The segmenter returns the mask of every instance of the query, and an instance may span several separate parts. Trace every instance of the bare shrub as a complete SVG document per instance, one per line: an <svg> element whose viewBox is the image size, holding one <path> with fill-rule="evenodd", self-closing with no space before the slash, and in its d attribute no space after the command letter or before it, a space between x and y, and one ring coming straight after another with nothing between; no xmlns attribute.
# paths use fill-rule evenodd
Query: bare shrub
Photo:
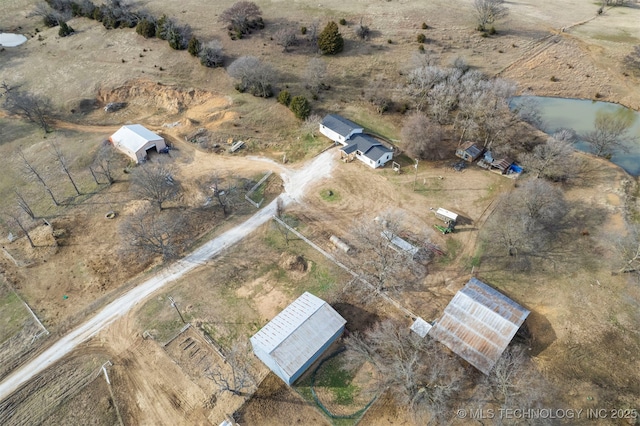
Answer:
<svg viewBox="0 0 640 426"><path fill-rule="evenodd" d="M269 65L262 62L257 58L253 56L242 56L236 60L228 67L227 71L231 77L237 80L236 89L241 92L247 91L255 96L268 98L273 95L272 86L275 76L275 71Z"/></svg>
<svg viewBox="0 0 640 426"><path fill-rule="evenodd" d="M224 65L224 57L223 50L222 46L220 42L216 40L212 40L202 46L199 55L201 64L210 68L221 67Z"/></svg>

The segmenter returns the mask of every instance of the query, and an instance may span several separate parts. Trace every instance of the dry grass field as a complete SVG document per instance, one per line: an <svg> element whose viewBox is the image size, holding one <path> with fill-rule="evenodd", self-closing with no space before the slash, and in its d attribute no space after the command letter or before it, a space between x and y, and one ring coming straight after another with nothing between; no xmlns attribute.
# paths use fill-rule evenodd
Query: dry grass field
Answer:
<svg viewBox="0 0 640 426"><path fill-rule="evenodd" d="M29 14L36 0L7 0L0 5L0 30L24 33L29 39L24 45L0 50L0 80L49 98L56 111L53 133L45 135L35 126L0 112L0 157L6 159L0 178L0 212L11 207L14 188L27 194L39 219L32 231L37 248L31 248L24 237L10 243L6 221L0 223L2 246L10 256L0 254L0 272L53 334L5 355L13 365L50 342L161 267L159 260L140 261L121 255L124 244L119 225L142 205L131 191L126 159L118 167L114 186L96 185L88 169L100 143L124 123L140 123L164 135L173 146L169 157L185 190L181 204L195 210L189 244L190 248L246 219L256 209L240 203L229 218L214 209L199 209L207 199L202 185L215 174L255 181L270 169L294 168L330 145L322 136L306 136L291 112L276 102L238 93L224 68L206 69L185 51L172 51L164 40L142 38L132 29L107 30L97 22L79 17L69 21L77 33L64 39ZM310 188L303 201L287 209L302 233L328 252L330 234L349 240L355 224L389 211L402 215L412 233L426 235L447 254L433 261L423 282L397 295L401 304L428 321L437 319L455 292L474 274L531 310L531 358L560 397L556 403L563 408L640 409L640 286L629 276L611 274L612 236L625 234L625 221L638 215L637 180L611 164L585 155L591 170L587 180L562 189L584 219L584 226L566 237L565 258L556 264L548 264L524 274L500 269L484 258L478 235L501 194L511 190L517 182L472 166L460 173L449 168L452 161L421 162L416 172L405 156L401 175L388 168L374 171L357 162L337 163L333 173ZM300 240L286 241L270 222L242 242L156 294L0 405L0 424L115 424L119 415L125 424L217 424L237 411L242 424L322 424L330 419L260 366L261 383L252 399L220 393L204 373L202 363L221 363L203 333L227 349L237 339L251 335L305 290L328 299L348 321L347 330L362 330L376 318L409 319L382 299L363 306L342 289L351 277ZM311 97L302 75L314 51L303 42L285 52L271 39L279 28L309 26L312 22L344 19L345 52L325 58L331 87L311 102L314 114L340 113L399 143L404 116L398 112L379 115L363 96L373 80L387 82L396 101L402 99L404 76L418 52L417 33L427 36L425 50L443 66L462 56L475 69L517 82L519 93L606 100L640 109L639 79L626 75L620 61L640 40L640 6L608 8L596 17L597 2L581 0L510 1L510 16L496 25L499 34L484 38L474 29L471 1L354 1L258 0L267 28L232 42L216 17L234 1L151 1L142 5L155 15L165 14L190 27L201 40L220 40L228 64L242 55L254 55L271 64L278 73L277 88ZM0 342L16 342L31 321L4 285L0 289ZM361 425L412 424L409 416L388 397L381 397L364 416ZM53 191L66 203L55 207L42 189L24 179L17 148L53 178ZM431 208L448 207L467 219L455 234L436 233ZM62 148L83 193L78 197L49 156L52 141ZM184 137L204 127L222 147L213 149L186 142ZM191 328L164 346L184 326L167 299L172 296ZM246 149L233 156L226 151L228 137L247 141ZM359 40L353 31L361 20L373 30L369 40ZM95 371L110 359L111 389ZM271 199L281 191L281 181L274 177L265 194ZM104 104L123 101L127 108L106 114ZM305 258L306 270L291 268L297 255ZM198 356L187 350L186 338L197 342ZM104 218L109 210L119 213L114 221ZM639 424L619 422L607 418L602 424ZM272 161L255 161L255 155ZM290 164L279 164L285 155Z"/></svg>

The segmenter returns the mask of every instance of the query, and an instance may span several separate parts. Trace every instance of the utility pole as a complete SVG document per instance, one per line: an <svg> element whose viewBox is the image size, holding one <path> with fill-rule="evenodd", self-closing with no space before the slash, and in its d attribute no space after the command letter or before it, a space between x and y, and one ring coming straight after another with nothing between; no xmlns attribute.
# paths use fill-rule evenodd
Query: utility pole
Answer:
<svg viewBox="0 0 640 426"><path fill-rule="evenodd" d="M419 159L415 159L415 163L414 167L415 169L415 173L413 187L413 191L415 192L416 187L417 175Z"/></svg>
<svg viewBox="0 0 640 426"><path fill-rule="evenodd" d="M171 303L171 306L175 308L182 321L182 322L186 324L186 322L183 317L178 308L176 303L172 297L171 296L167 296Z"/></svg>

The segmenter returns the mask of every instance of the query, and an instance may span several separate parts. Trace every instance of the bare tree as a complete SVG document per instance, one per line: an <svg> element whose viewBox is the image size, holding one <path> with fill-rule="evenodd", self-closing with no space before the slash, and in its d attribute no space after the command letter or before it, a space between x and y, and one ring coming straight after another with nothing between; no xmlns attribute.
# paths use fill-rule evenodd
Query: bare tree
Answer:
<svg viewBox="0 0 640 426"><path fill-rule="evenodd" d="M142 253L150 256L161 255L164 262L176 258L182 250L182 232L185 226L184 216L178 212L171 212L167 211L158 213L147 209L135 214L125 220L122 224L119 231L123 241L127 242L130 250L138 254Z"/></svg>
<svg viewBox="0 0 640 426"><path fill-rule="evenodd" d="M617 268L616 273L632 273L640 275L640 226L636 224L628 226L627 235L623 237L617 236L614 241L617 252L616 268Z"/></svg>
<svg viewBox="0 0 640 426"><path fill-rule="evenodd" d="M477 23L477 29L480 31L485 31L487 26L492 24L497 21L503 19L509 15L509 9L505 7L504 0L474 0L474 7Z"/></svg>
<svg viewBox="0 0 640 426"><path fill-rule="evenodd" d="M242 56L233 62L228 68L228 74L233 78L237 80L236 88L241 92L248 91L255 96L264 97L266 98L272 96L272 85L275 78L275 72L271 66L262 62L257 58L253 56Z"/></svg>
<svg viewBox="0 0 640 426"><path fill-rule="evenodd" d="M23 211L31 220L35 219L35 214L32 209L29 203L26 199L24 195L18 189L14 189L15 199L16 197L16 203L19 209Z"/></svg>
<svg viewBox="0 0 640 426"><path fill-rule="evenodd" d="M99 183L96 177L99 176L104 177L109 185L113 184L115 181L115 170L117 169L119 157L116 151L110 141L106 140L103 141L98 150L90 169L93 176L97 183Z"/></svg>
<svg viewBox="0 0 640 426"><path fill-rule="evenodd" d="M224 63L224 57L222 45L218 40L213 40L203 45L199 54L200 60L202 65L206 66L211 68L222 67Z"/></svg>
<svg viewBox="0 0 640 426"><path fill-rule="evenodd" d="M525 97L520 99L514 112L519 119L541 130L544 130L546 126L540 112L540 103L535 97Z"/></svg>
<svg viewBox="0 0 640 426"><path fill-rule="evenodd" d="M428 422L445 424L451 416L450 408L462 383L462 368L456 359L448 355L431 339L424 339L413 333L406 327L388 320L377 324L364 334L356 332L346 338L348 367L356 368L367 362L371 363L377 371L375 386L377 391L388 390L399 406L408 407L420 425Z"/></svg>
<svg viewBox="0 0 640 426"><path fill-rule="evenodd" d="M318 42L319 35L320 31L320 21L316 19L308 25L306 33L307 42L316 52L319 51Z"/></svg>
<svg viewBox="0 0 640 426"><path fill-rule="evenodd" d="M512 343L503 353L496 363L489 375L483 376L473 397L482 401L481 405L486 404L497 405L503 409L515 406L523 406L534 408L552 404L554 390L539 371L528 355L525 347L517 343Z"/></svg>
<svg viewBox="0 0 640 426"><path fill-rule="evenodd" d="M470 125L462 127L464 133L465 128L467 136L483 141L483 145L497 155L507 154L510 148L511 142L510 132L514 129L518 118L509 110L508 101L516 92L516 85L509 81L501 79L488 79L480 73L471 71L461 76L459 84L461 88L457 108L459 117L457 119Z"/></svg>
<svg viewBox="0 0 640 426"><path fill-rule="evenodd" d="M216 172L213 176L210 186L210 188L213 192L213 196L217 201L225 216L229 214L238 200L238 187L237 180L229 176L223 178L220 173Z"/></svg>
<svg viewBox="0 0 640 426"><path fill-rule="evenodd" d="M62 7L60 8L55 8L47 3L43 2L36 4L34 9L26 16L31 17L41 17L45 26L50 27L54 27L58 25L62 22L65 22L71 18L71 10ZM53 4L54 2L50 2Z"/></svg>
<svg viewBox="0 0 640 426"><path fill-rule="evenodd" d="M424 110L428 104L428 98L430 90L438 83L446 79L447 74L446 70L436 66L430 65L421 65L409 71L407 79L407 88L409 95L413 98L418 110Z"/></svg>
<svg viewBox="0 0 640 426"><path fill-rule="evenodd" d="M424 272L423 265L413 260L411 255L393 243L397 237L403 234L402 219L399 215L387 213L373 221L361 219L354 228L353 242L356 247L358 254L345 259L352 269L374 288L365 287L357 280L352 283L351 290L364 301L374 297L376 293L397 291L400 287L412 285Z"/></svg>
<svg viewBox="0 0 640 426"><path fill-rule="evenodd" d="M219 388L222 392L229 392L238 396L243 396L247 394L246 391L252 389L256 384L256 377L254 371L254 358L252 357L248 342L245 340L237 340L229 350L225 354L225 364L209 369L207 375Z"/></svg>
<svg viewBox="0 0 640 426"><path fill-rule="evenodd" d="M481 236L487 250L487 256L505 260L508 265L514 268L524 270L531 266L531 260L535 258L550 259L552 252L553 244L558 238L565 226L564 220L567 215L568 207L562 192L551 184L546 181L538 179L528 181L509 194L505 194L500 200L494 212L487 222Z"/></svg>
<svg viewBox="0 0 640 426"><path fill-rule="evenodd" d="M323 59L319 58L313 58L309 60L309 61L305 70L305 79L307 86L312 92L316 94L322 89L327 89L330 87L325 84L327 77L327 67L326 63Z"/></svg>
<svg viewBox="0 0 640 426"><path fill-rule="evenodd" d="M523 155L522 160L526 168L530 171L535 174L537 178L545 178L554 181L565 181L577 173L578 164L575 155L575 150L572 142L575 140L575 134L569 130L564 129L557 132L543 143L535 146L531 152Z"/></svg>
<svg viewBox="0 0 640 426"><path fill-rule="evenodd" d="M364 24L363 22L363 18L361 18L360 21L355 30L356 36L362 40L367 40L369 36L371 33L370 27L369 26Z"/></svg>
<svg viewBox="0 0 640 426"><path fill-rule="evenodd" d="M162 210L165 202L176 199L181 193L181 189L179 183L173 178L173 171L171 167L162 163L157 164L145 164L139 166L133 171L131 181L133 186L133 190L141 197L154 203Z"/></svg>
<svg viewBox="0 0 640 426"><path fill-rule="evenodd" d="M289 47L293 46L297 44L296 30L292 28L281 28L274 33L273 38L279 46L283 47L284 52L288 52Z"/></svg>
<svg viewBox="0 0 640 426"><path fill-rule="evenodd" d="M59 164L62 170L68 178L74 189L77 195L81 194L70 172L68 162L63 153L60 147L56 142L52 142L51 146L52 154L54 158Z"/></svg>
<svg viewBox="0 0 640 426"><path fill-rule="evenodd" d="M612 156L616 150L628 151L627 146L637 141L637 137L631 135L629 131L633 124L635 119L634 112L625 108L621 108L616 111L612 112L599 111L596 115L594 122L594 130L582 134L580 138L589 144L593 153L598 156L608 158Z"/></svg>
<svg viewBox="0 0 640 426"><path fill-rule="evenodd" d="M412 158L416 158L428 160L439 160L444 158L447 154L446 150L441 146L442 138L441 126L433 123L425 114L417 112L408 117L405 121L401 133L405 148Z"/></svg>
<svg viewBox="0 0 640 426"><path fill-rule="evenodd" d="M29 243L32 249L36 247L28 231L27 219L26 219L17 211L10 211L3 213L10 222L14 224L23 232Z"/></svg>
<svg viewBox="0 0 640 426"><path fill-rule="evenodd" d="M32 93L21 91L15 88L11 88L7 84L3 82L1 88L3 92L0 96L5 98L3 105L4 109L11 113L22 117L36 124L48 134L51 130L50 118L51 116L51 107L49 101Z"/></svg>
<svg viewBox="0 0 640 426"><path fill-rule="evenodd" d="M228 29L234 32L238 36L246 34L253 28L260 28L264 25L261 15L261 10L254 2L246 1L240 1L235 3L229 8L225 10L220 14L219 21L223 22L228 24Z"/></svg>
<svg viewBox="0 0 640 426"><path fill-rule="evenodd" d="M310 135L314 140L318 131L319 133L319 125L322 121L322 117L316 114L310 114L304 121L301 126L301 130L304 135Z"/></svg>
<svg viewBox="0 0 640 426"><path fill-rule="evenodd" d="M27 158L23 150L19 148L17 152L18 157L21 159L24 167L24 171L26 175L29 179L37 181L45 190L49 195L52 200L56 206L59 206L60 204L55 197L51 188L45 180L43 176Z"/></svg>

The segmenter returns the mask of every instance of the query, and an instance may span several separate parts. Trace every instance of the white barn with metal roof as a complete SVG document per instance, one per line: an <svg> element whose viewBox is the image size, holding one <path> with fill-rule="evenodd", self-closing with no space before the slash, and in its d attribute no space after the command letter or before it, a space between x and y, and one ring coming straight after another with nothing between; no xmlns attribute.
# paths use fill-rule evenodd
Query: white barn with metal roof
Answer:
<svg viewBox="0 0 640 426"><path fill-rule="evenodd" d="M346 322L327 302L309 293L305 292L269 322L250 339L255 355L289 386L307 370L334 341L340 337L344 329Z"/></svg>
<svg viewBox="0 0 640 426"><path fill-rule="evenodd" d="M443 316L429 331L429 336L437 340L485 374L488 375L530 312L506 296L476 278L471 278L464 288L457 293L446 308Z"/></svg>
<svg viewBox="0 0 640 426"><path fill-rule="evenodd" d="M146 159L148 150L154 148L159 152L167 148L164 138L149 130L143 126L138 124L133 125L127 125L123 126L110 137L109 139L115 147L124 153L138 163L142 162Z"/></svg>

